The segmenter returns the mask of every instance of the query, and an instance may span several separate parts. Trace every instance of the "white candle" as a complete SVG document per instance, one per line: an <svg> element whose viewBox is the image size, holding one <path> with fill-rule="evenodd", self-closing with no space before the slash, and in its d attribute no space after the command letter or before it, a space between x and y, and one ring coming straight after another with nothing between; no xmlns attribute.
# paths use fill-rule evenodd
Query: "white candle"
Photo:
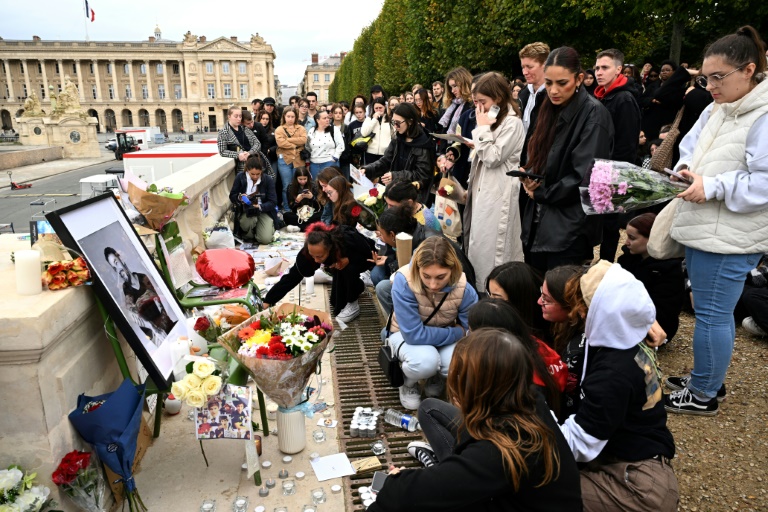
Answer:
<svg viewBox="0 0 768 512"><path fill-rule="evenodd" d="M18 295L35 295L41 293L42 289L40 252L34 250L21 250L15 252L16 291Z"/></svg>
<svg viewBox="0 0 768 512"><path fill-rule="evenodd" d="M311 294L315 293L314 288L314 276L309 277L305 278L306 284L306 294Z"/></svg>

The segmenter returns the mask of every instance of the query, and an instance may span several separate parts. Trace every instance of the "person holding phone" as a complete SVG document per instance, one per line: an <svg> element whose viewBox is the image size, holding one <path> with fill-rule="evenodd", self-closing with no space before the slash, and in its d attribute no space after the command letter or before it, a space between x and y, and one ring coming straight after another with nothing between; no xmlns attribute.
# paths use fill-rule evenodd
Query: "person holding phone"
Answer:
<svg viewBox="0 0 768 512"><path fill-rule="evenodd" d="M311 174L306 167L296 168L293 179L288 188L287 194L290 211L284 213L284 220L287 225L298 226L303 231L311 224L321 220L321 209L317 199L317 189L315 185L312 181Z"/></svg>
<svg viewBox="0 0 768 512"><path fill-rule="evenodd" d="M525 136L518 105L512 99L507 80L499 73L491 72L483 75L475 85L473 94L476 104L476 117L477 127L471 132L475 147L465 201L466 206L462 218L465 251L475 270L475 288L482 290L488 275L494 267L508 261L522 261L523 257L518 199L520 184L518 179L505 176L508 171L518 169Z"/></svg>
<svg viewBox="0 0 768 512"><path fill-rule="evenodd" d="M593 247L601 241L602 226L599 216L587 216L582 209L579 188L592 169L595 158L610 159L613 143L613 123L608 110L582 87L583 75L578 53L571 47L560 47L550 53L544 65L544 82L547 93L543 99L528 147L527 163L521 170L542 177L538 180L529 178L522 179L524 190L530 200L525 202L522 218L522 240L526 262L543 272L561 265L582 263L593 258Z"/></svg>
<svg viewBox="0 0 768 512"><path fill-rule="evenodd" d="M390 114L387 113L387 105L386 100L382 97L374 99L371 105L371 112L369 117L365 119L362 125L360 133L361 137L372 137L368 143L367 149L365 155L365 162L369 164L373 163L383 156L390 144L393 138L393 134L390 122L391 121ZM368 176L372 180L378 176Z"/></svg>
<svg viewBox="0 0 768 512"><path fill-rule="evenodd" d="M272 243L275 230L277 200L274 180L262 172L265 165L262 156L256 155L248 158L245 163L245 172L237 175L229 196L235 211L235 236L241 237L244 241L262 244Z"/></svg>

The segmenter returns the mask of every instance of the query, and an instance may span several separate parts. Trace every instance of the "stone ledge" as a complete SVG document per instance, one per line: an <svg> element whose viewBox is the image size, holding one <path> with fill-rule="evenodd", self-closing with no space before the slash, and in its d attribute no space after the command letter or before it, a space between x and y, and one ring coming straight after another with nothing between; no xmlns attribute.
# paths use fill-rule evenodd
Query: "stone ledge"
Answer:
<svg viewBox="0 0 768 512"><path fill-rule="evenodd" d="M5 151L0 154L0 170L4 170L56 160L63 159L63 148L58 146L52 147L13 151Z"/></svg>

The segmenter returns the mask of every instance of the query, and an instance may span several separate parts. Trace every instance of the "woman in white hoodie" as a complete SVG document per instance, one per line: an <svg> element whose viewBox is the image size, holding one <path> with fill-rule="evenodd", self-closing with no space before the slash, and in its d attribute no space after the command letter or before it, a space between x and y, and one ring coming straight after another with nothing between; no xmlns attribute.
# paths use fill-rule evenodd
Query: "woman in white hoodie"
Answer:
<svg viewBox="0 0 768 512"><path fill-rule="evenodd" d="M742 291L747 273L756 266L762 254L768 251L768 143L768 80L763 79L766 69L765 44L753 27L746 26L712 44L705 53L701 74L696 80L712 94L714 102L703 111L699 119L680 144L680 159L675 168L693 184L678 196L684 200L677 208L670 234L672 238L685 246L685 257L692 288L696 319L693 341L694 364L690 376L668 377L666 384L676 391L665 397L665 406L669 412L712 416L718 412L718 396L731 360L735 337L734 310Z"/></svg>
<svg viewBox="0 0 768 512"><path fill-rule="evenodd" d="M371 115L364 120L361 130L362 137L372 137L368 144L365 156L365 164L370 164L376 161L383 156L387 148L393 139L394 135L390 122L390 117L387 113L387 106L384 98L376 98L371 105ZM372 180L380 176L368 176Z"/></svg>

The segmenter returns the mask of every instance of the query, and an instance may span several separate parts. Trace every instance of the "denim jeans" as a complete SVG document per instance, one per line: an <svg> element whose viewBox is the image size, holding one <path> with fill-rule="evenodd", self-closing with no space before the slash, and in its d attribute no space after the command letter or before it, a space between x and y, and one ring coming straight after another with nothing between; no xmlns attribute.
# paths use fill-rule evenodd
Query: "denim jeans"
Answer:
<svg viewBox="0 0 768 512"><path fill-rule="evenodd" d="M376 265L371 271L370 277L372 282L374 286L377 286L379 282L389 278L390 274L389 270L386 265Z"/></svg>
<svg viewBox="0 0 768 512"><path fill-rule="evenodd" d="M688 387L693 393L703 397L714 398L724 381L731 360L735 337L735 321L733 315L735 308L743 289L748 272L757 266L761 254L720 254L710 253L686 247L686 262L692 288L696 320L693 341L694 365Z"/></svg>
<svg viewBox="0 0 768 512"><path fill-rule="evenodd" d="M293 165L285 163L281 155L277 160L277 165L282 184L282 199L283 211L290 211L290 207L287 192L288 188L294 178L295 169Z"/></svg>
<svg viewBox="0 0 768 512"><path fill-rule="evenodd" d="M385 316L389 316L393 312L392 291L392 282L388 279L383 279L375 285L375 292L383 313Z"/></svg>
<svg viewBox="0 0 768 512"><path fill-rule="evenodd" d="M324 169L331 166L335 166L338 164L332 160L331 161L320 163L310 163L310 171L312 178L313 182L317 180L317 175Z"/></svg>

